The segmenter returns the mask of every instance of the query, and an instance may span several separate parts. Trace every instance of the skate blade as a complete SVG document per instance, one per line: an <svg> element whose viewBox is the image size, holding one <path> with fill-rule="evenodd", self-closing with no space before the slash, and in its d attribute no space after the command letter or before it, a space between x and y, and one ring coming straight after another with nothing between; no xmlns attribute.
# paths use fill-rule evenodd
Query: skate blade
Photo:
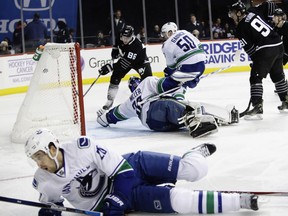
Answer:
<svg viewBox="0 0 288 216"><path fill-rule="evenodd" d="M212 130L204 133L200 135L194 137L192 136L194 138L199 138L207 136L218 132L218 128L213 130Z"/></svg>
<svg viewBox="0 0 288 216"><path fill-rule="evenodd" d="M245 115L244 118L246 120L263 120L263 114L257 114L253 115Z"/></svg>
<svg viewBox="0 0 288 216"><path fill-rule="evenodd" d="M284 110L279 110L280 113L288 114L288 109L282 109Z"/></svg>

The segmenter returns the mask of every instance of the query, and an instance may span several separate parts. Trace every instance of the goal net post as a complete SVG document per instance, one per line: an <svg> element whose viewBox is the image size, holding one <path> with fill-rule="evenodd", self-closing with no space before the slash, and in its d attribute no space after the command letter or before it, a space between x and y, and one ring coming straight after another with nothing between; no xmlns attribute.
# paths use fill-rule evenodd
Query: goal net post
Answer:
<svg viewBox="0 0 288 216"><path fill-rule="evenodd" d="M72 139L81 135L85 135L85 122L81 66L80 51L80 47L78 43L68 43L64 44L54 43L47 43L44 48L43 52L37 64L34 72L27 92L23 102L19 110L11 135L11 141L15 143L25 143L31 134L40 128L49 128L61 141Z"/></svg>

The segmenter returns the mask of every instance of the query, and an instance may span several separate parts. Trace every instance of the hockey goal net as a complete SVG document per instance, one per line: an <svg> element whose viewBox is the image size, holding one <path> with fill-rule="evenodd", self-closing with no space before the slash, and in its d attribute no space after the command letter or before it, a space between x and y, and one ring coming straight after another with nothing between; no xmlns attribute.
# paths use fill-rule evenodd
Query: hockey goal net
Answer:
<svg viewBox="0 0 288 216"><path fill-rule="evenodd" d="M48 128L57 136L59 140L68 140L80 135L85 135L85 123L81 69L80 56L80 49L79 44L69 43L65 44L47 43L40 59L37 63L33 76L30 83L28 91L18 113L17 119L14 125L11 135L12 142L17 143L25 143L29 136L39 128Z"/></svg>

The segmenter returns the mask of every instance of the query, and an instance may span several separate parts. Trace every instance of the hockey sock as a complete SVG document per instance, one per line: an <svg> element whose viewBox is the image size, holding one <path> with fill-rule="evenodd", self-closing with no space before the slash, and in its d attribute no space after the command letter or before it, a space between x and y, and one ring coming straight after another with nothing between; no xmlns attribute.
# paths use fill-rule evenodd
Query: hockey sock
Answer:
<svg viewBox="0 0 288 216"><path fill-rule="evenodd" d="M288 87L287 80L282 79L281 81L275 83L276 93L278 94L281 101L285 101L285 97L286 97L288 91Z"/></svg>
<svg viewBox="0 0 288 216"><path fill-rule="evenodd" d="M260 102L262 101L263 91L263 87L262 83L255 83L257 84L252 84L250 88L250 90L252 105L254 106Z"/></svg>
<svg viewBox="0 0 288 216"><path fill-rule="evenodd" d="M180 188L174 187L176 188L171 189L170 195L171 197L171 204L173 209L177 212L182 214L195 213L201 214L222 213L240 210L240 195L236 193L225 193L214 191L193 191L187 190Z"/></svg>

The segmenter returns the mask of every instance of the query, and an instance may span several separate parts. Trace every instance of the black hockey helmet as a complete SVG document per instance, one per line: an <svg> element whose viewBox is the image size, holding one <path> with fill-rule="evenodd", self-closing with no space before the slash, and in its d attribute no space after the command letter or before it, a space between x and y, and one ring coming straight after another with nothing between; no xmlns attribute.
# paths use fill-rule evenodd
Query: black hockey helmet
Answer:
<svg viewBox="0 0 288 216"><path fill-rule="evenodd" d="M131 92L132 92L136 89L139 84L140 84L141 80L139 77L131 76L128 81L128 86Z"/></svg>
<svg viewBox="0 0 288 216"><path fill-rule="evenodd" d="M236 11L236 14L239 10L242 14L246 12L246 6L243 2L239 1L235 3L230 6L229 11L229 12L232 11Z"/></svg>
<svg viewBox="0 0 288 216"><path fill-rule="evenodd" d="M275 16L284 16L285 14L281 8L277 8L277 10L276 8L273 14Z"/></svg>
<svg viewBox="0 0 288 216"><path fill-rule="evenodd" d="M134 28L132 26L128 25L126 25L122 30L120 34L121 36L130 37L134 34Z"/></svg>

